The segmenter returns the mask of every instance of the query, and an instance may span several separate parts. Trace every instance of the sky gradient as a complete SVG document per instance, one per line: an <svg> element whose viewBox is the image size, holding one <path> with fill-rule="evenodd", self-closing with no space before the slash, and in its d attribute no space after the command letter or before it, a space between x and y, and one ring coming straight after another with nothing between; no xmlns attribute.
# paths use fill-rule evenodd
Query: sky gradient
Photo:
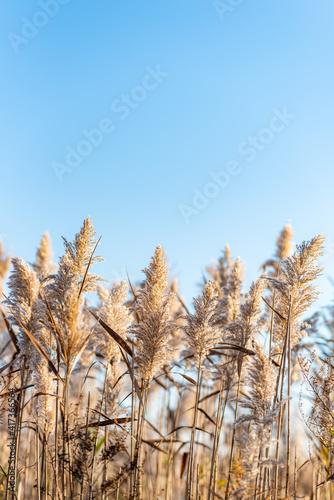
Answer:
<svg viewBox="0 0 334 500"><path fill-rule="evenodd" d="M134 282L141 278L141 269L147 266L157 244L161 243L165 248L173 275L178 276L182 294L188 302L197 294L202 272L210 261L219 257L225 243L229 243L234 257L240 256L246 263L247 284L258 277L260 265L273 254L277 234L290 219L297 244L323 232L327 240L326 275L334 276L334 235L333 218L334 100L333 93L334 5L332 1L284 0L277 2L241 0L215 2L194 0L150 2L89 2L74 0L16 1L0 3L0 62L1 205L0 234L7 249L31 262L43 231L50 230L57 261L63 250L61 235L71 240L89 214L101 237L100 252L106 261L95 270L109 280L126 277L125 266ZM331 302L332 288L325 275L320 283L324 291L320 304Z"/></svg>

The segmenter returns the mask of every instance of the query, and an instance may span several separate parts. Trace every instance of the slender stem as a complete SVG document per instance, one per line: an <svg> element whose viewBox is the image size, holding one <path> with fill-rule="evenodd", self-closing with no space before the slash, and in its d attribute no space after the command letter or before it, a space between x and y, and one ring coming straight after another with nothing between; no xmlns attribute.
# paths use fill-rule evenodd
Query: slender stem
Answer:
<svg viewBox="0 0 334 500"><path fill-rule="evenodd" d="M141 462L142 440L143 430L147 404L148 396L148 382L145 387L141 414L140 417L140 422L138 422L137 443L136 442L135 460L136 464L135 473L135 490L134 492L136 500L141 500L142 496L141 491L141 486L142 466Z"/></svg>
<svg viewBox="0 0 334 500"><path fill-rule="evenodd" d="M90 392L88 392L87 413L86 411L86 427L85 436L85 440L87 440L88 434L88 428L90 409ZM80 500L83 500L84 484L84 476L82 475L81 481L81 485Z"/></svg>
<svg viewBox="0 0 334 500"><path fill-rule="evenodd" d="M36 435L35 433L36 441L36 459L37 477L37 490L38 500L40 500L40 493L41 489L40 488L40 479L39 460L39 432L37 424L36 426Z"/></svg>
<svg viewBox="0 0 334 500"><path fill-rule="evenodd" d="M197 378L196 395L194 413L192 429L190 447L188 462L187 480L186 487L186 496L187 500L191 500L192 496L193 483L194 467L194 445L197 422L198 407L200 394L200 389L202 377L202 373L201 358L198 362L197 374Z"/></svg>
<svg viewBox="0 0 334 500"><path fill-rule="evenodd" d="M134 435L135 434L134 429L135 424L134 420L135 416L136 392L134 384L134 377L135 376L131 377L132 384L131 407L131 429L130 450L130 454L131 462L133 465L134 457L134 451L133 447ZM130 479L130 499L133 494L134 486L134 472L133 468L131 468ZM134 357L133 355L131 360L132 366L132 372L134 375ZM132 349L134 348L133 343L132 341Z"/></svg>
<svg viewBox="0 0 334 500"><path fill-rule="evenodd" d="M170 484L172 480L173 482L174 460L173 455L174 443L173 438L169 444L168 451L168 464L167 477L166 496L166 500L170 500ZM174 421L171 426L173 428L177 428L179 420L180 411L181 405L181 394L178 400L178 401L178 402Z"/></svg>
<svg viewBox="0 0 334 500"><path fill-rule="evenodd" d="M94 441L93 450L93 454L91 470L90 491L89 498L93 498L93 479L95 467L96 460L96 456L97 440L99 431L99 427L97 425L97 430L95 434ZM108 362L105 374L103 389L102 393L100 409L98 417L98 424L100 423L101 415L103 407L103 403L106 389L106 385L107 381L109 366L109 362Z"/></svg>
<svg viewBox="0 0 334 500"><path fill-rule="evenodd" d="M216 468L216 463L218 452L220 433L221 428L220 423L223 404L222 405L225 382L222 376L220 383L220 390L218 400L218 412L216 421L215 430L214 440L212 453L211 466L210 477L208 491L208 495L207 500L211 500L212 488L214 477L214 472Z"/></svg>
<svg viewBox="0 0 334 500"><path fill-rule="evenodd" d="M64 402L63 437L63 441L62 472L63 490L63 494L65 498L67 494L66 470L65 467L66 457L68 457L67 451L68 433L68 395L69 389L70 367L66 365L65 383L64 392Z"/></svg>
<svg viewBox="0 0 334 500"><path fill-rule="evenodd" d="M287 395L288 399L287 403L288 411L288 420L287 425L288 423L287 434L287 444L286 465L286 496L288 496L289 490L289 483L290 461L290 416L291 418L290 411L290 407L291 379L291 326L290 322L291 310L291 296L290 299L289 311L288 322L288 328L287 326L288 334L288 380Z"/></svg>
<svg viewBox="0 0 334 500"><path fill-rule="evenodd" d="M232 439L230 452L229 465L228 479L227 482L225 496L225 500L229 499L228 498L230 481L231 477L231 472L233 456L235 439L235 432L236 430L234 426L233 428ZM235 410L234 421L236 421L238 414L238 401L240 389L241 381L242 359L241 357L241 364L239 372L238 381L237 394L237 398Z"/></svg>

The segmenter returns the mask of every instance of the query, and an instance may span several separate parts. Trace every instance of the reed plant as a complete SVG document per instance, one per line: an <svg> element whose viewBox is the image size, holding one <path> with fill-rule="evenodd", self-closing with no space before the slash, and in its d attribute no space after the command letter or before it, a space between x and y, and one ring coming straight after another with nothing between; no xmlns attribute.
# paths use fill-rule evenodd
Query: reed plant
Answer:
<svg viewBox="0 0 334 500"><path fill-rule="evenodd" d="M334 392L334 307L305 319L314 310L319 293L316 280L322 273L321 259L325 239L320 235L293 248L291 224L287 224L279 234L273 254L262 266L261 273L247 290L244 283L244 264L240 258L233 258L228 245L218 260L207 268L198 296L188 306L182 298L175 278L170 276L166 255L161 245L156 246L141 283L133 283L130 278L121 282L107 283L94 271L102 259L98 253L101 238L97 237L89 216L72 240L63 239L64 251L58 262L54 264L50 235L42 236L33 264L16 257L11 260L0 241L0 291L2 295L0 322L0 499L160 500L334 498L334 440L333 400Z"/></svg>

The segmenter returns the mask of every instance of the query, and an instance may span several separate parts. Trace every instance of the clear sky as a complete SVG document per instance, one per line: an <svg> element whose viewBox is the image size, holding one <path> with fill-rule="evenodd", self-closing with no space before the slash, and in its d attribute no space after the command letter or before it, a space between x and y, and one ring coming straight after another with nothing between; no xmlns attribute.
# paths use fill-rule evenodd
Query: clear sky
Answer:
<svg viewBox="0 0 334 500"><path fill-rule="evenodd" d="M0 233L7 248L28 261L32 260L41 235L48 229L52 237L56 258L62 254L61 234L71 240L86 216L91 215L98 234L102 234L100 252L106 260L97 271L109 280L125 276L125 265L134 282L139 279L158 242L165 247L173 273L179 277L182 293L188 301L197 293L202 271L211 260L218 257L226 242L230 244L233 256L245 259L247 283L256 278L261 263L273 254L276 236L286 222L291 220L297 244L323 232L329 245L326 257L327 273L334 276L333 174L334 156L334 57L334 3L330 0L282 0L278 2L242 0L171 0L157 1L13 0L0 3L0 112L1 164ZM321 283L326 293L321 303L331 301L332 289L325 277Z"/></svg>

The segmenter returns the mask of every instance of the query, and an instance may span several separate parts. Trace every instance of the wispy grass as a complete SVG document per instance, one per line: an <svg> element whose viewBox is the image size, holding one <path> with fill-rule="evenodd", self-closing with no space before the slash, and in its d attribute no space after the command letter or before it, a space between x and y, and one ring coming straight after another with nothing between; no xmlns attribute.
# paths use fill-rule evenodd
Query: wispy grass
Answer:
<svg viewBox="0 0 334 500"><path fill-rule="evenodd" d="M104 285L94 269L102 259L97 253L101 239L96 237L92 221L88 217L72 242L64 238L64 252L57 265L53 262L50 236L44 235L31 266L19 258L9 259L0 241L0 290L9 290L1 307L0 326L0 416L1 420L0 471L0 499L45 499L160 500L318 498L330 498L334 495L333 482L334 431L333 408L334 384L333 339L334 309L330 308L323 321L330 333L325 342L319 315L306 324L305 316L318 297L316 280L322 271L320 263L324 242L321 235L292 249L292 230L289 224L280 232L273 255L262 266L263 273L246 291L243 285L243 264L240 258L233 259L228 245L220 259L207 268L202 290L191 306L183 300L175 279L170 279L164 250L158 244L145 271L145 280L135 286L131 281ZM15 389L15 489L10 488L7 439L9 432L7 414L10 389ZM305 421L304 438L298 441L296 436L303 416ZM294 402L296 390L302 377L299 411ZM308 432L309 452L304 444Z"/></svg>

